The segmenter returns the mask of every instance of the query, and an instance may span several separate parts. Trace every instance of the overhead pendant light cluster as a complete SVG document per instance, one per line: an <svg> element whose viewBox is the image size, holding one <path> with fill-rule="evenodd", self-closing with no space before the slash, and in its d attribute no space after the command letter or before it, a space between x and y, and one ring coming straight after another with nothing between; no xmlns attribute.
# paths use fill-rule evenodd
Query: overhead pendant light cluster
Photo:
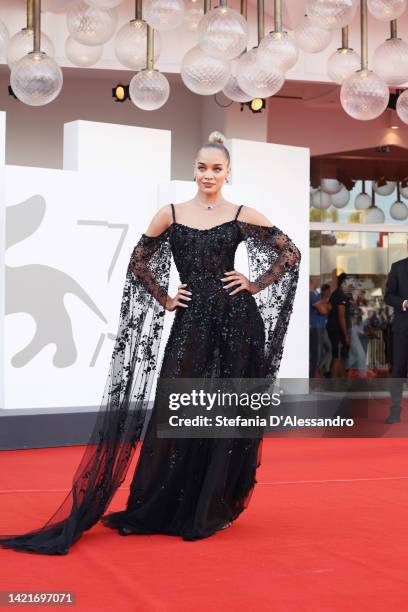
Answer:
<svg viewBox="0 0 408 612"><path fill-rule="evenodd" d="M375 199L376 195L384 197L390 195L397 189L397 198L390 208L390 214L393 219L397 221L405 221L408 217L408 208L407 203L403 202L402 197L408 198L408 179L402 184L396 181L388 181L384 180L372 181L372 190L371 197L366 191L366 181L362 180L362 189L361 193L357 195L354 201L354 207L360 213L360 222L365 223L384 223L385 219L384 211L376 205ZM310 189L310 207L315 209L326 210L332 206L338 209L345 208L350 201L350 192L341 182L336 179L322 179L319 187Z"/></svg>
<svg viewBox="0 0 408 612"><path fill-rule="evenodd" d="M264 36L264 0L257 0L257 29L258 45L248 50L247 0L242 0L240 13L228 6L227 0L219 0L219 5L211 9L211 0L143 0L143 19L142 14L142 0L135 0L135 18L120 27L115 36L114 47L117 59L124 67L143 74L133 80L131 100L141 108L153 110L163 105L168 98L168 81L154 66L161 54L161 32L182 26L197 33L197 44L184 55L181 64L181 78L188 89L200 95L212 95L222 91L231 100L245 104L255 98L265 99L276 94L284 84L286 72L297 64L300 49L307 53L318 53L328 46L336 32L341 30L341 47L330 56L326 67L330 78L341 86L340 99L345 112L359 121L377 118L387 107L389 99L389 86L398 86L408 81L408 44L397 35L397 20L407 8L407 0L360 0L361 56L348 45L348 29L357 12L358 0L305 0L305 17L291 35L282 28L281 0L274 0L274 29ZM69 33L65 46L66 55L75 66L90 67L101 58L104 44L114 36L118 22L117 8L123 0L75 0L68 5L66 16ZM6 27L0 21L0 55L6 55L11 71L21 58L30 56L27 66L32 68L18 79L15 72L13 79L18 90L38 65L48 66L49 76L44 79L50 91L58 91L59 73L55 62L50 62L54 54L52 41L38 30L36 47L34 41L33 7L36 4L36 26L40 23L40 0L27 0L27 26L10 38ZM368 11L377 19L390 22L391 35L373 54L373 71L368 66L368 40L367 17ZM399 94L395 110L402 121L408 123L408 90ZM53 95L24 96L20 100L37 105L45 104L54 99ZM137 95L139 85L144 90L144 95ZM33 64L34 47L39 55ZM151 91L151 100L147 101L147 91Z"/></svg>
<svg viewBox="0 0 408 612"><path fill-rule="evenodd" d="M311 190L310 197L310 206L313 208L326 210L332 206L338 209L344 208L350 202L350 193L343 183L342 183L336 179L322 179L319 187Z"/></svg>

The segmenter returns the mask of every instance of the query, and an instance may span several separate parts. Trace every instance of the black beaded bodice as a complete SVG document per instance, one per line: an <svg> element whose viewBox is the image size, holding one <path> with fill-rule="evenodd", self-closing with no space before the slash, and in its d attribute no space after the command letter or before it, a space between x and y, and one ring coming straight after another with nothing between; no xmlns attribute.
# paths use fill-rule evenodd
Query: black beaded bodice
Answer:
<svg viewBox="0 0 408 612"><path fill-rule="evenodd" d="M204 229L194 228L183 224L176 221L174 208L173 204L173 223L171 227L170 243L174 261L180 277L180 282L185 283L196 290L212 287L223 288L223 283L220 279L226 271L234 269L234 259L236 250L242 238L236 219L241 208L240 206L234 219L212 227Z"/></svg>

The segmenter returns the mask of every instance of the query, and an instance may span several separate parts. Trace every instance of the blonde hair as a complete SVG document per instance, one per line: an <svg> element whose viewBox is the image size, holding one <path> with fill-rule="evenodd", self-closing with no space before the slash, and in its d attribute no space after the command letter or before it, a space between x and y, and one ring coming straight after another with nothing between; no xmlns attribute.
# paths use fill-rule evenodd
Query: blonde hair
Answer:
<svg viewBox="0 0 408 612"><path fill-rule="evenodd" d="M221 132L217 131L210 132L207 142L202 145L197 151L197 155L200 150L207 148L215 148L222 151L226 157L228 166L230 165L230 155L228 150L224 144L225 140L225 136Z"/></svg>

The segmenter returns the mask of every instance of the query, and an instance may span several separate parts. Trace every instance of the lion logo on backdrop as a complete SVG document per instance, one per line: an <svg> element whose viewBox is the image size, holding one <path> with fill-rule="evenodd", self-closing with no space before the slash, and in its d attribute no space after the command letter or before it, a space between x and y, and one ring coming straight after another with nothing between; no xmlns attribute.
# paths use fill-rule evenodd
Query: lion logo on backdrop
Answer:
<svg viewBox="0 0 408 612"><path fill-rule="evenodd" d="M70 317L64 305L64 295L73 294L97 316L102 322L107 323L106 319L87 291L71 276L62 270L43 264L26 264L28 265L11 266L5 265L5 315L20 313L30 314L35 323L35 332L30 342L13 356L11 360L12 365L17 368L25 367L46 345L53 344L56 348L52 363L56 368L70 367L78 357ZM24 241L37 231L43 221L46 211L46 200L40 195L35 195L22 202L6 208L6 249Z"/></svg>

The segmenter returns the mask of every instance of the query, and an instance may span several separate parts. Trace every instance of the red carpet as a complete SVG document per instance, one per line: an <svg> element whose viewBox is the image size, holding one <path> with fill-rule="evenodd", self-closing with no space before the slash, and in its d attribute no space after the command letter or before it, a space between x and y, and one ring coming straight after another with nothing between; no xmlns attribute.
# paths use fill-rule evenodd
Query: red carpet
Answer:
<svg viewBox="0 0 408 612"><path fill-rule="evenodd" d="M84 534L67 556L53 557L20 553L1 549L0 591L15 591L76 592L76 610L136 610L144 612L229 611L360 611L407 610L408 578L408 440L404 439L264 439L262 466L258 472L258 483L249 506L232 527L205 540L190 543L168 536L121 536L99 524ZM0 479L1 501L0 533L22 532L43 525L65 494L83 449L70 447L61 449L40 449L28 451L3 451L0 455ZM129 480L133 473L133 463L123 488L117 492L110 509L124 508Z"/></svg>

